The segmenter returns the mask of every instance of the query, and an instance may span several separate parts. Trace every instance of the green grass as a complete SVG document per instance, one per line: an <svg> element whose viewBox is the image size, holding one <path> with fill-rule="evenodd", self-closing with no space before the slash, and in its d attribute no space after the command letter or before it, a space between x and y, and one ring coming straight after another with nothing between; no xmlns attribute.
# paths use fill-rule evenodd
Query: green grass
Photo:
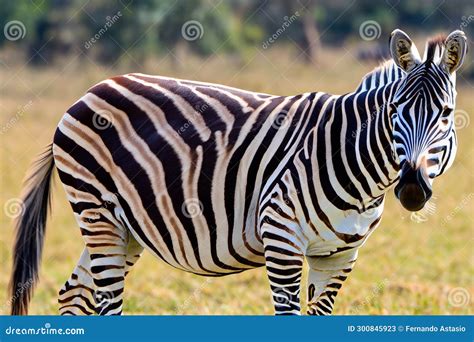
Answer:
<svg viewBox="0 0 474 342"><path fill-rule="evenodd" d="M393 194L389 194L382 224L361 250L355 269L343 287L336 301L334 314L472 314L473 270L473 221L471 215L474 202L473 187L474 152L472 139L474 124L459 130L459 150L455 165L446 175L435 181L434 191L436 210L424 223L415 223L394 198ZM145 72L220 83L252 90L287 95L316 90L337 93L352 91L371 66L362 65L354 59L349 48L339 51L327 52L318 68L304 65L283 50L269 50L263 55L258 53L243 65L217 58L204 61L192 57L177 71L167 59L150 60L145 67L107 69L91 65L70 64L65 67L40 70L19 67L0 70L1 90L0 112L3 128L9 121L11 127L1 134L1 205L20 194L21 182L30 162L51 140L56 125L64 111L98 80L125 72ZM127 279L124 312L128 314L273 314L269 289L264 269L258 269L222 278L203 278L175 270L145 253ZM57 314L57 292L69 276L83 248L83 242L60 184L56 181L53 204L53 215L48 225L40 281L30 308L30 314ZM0 314L8 313L7 287L11 264L11 250L13 235L12 222L2 211L0 242ZM458 108L474 114L471 85L460 82L458 88ZM467 295L467 302L460 306L447 295L458 287L462 295ZM302 298L306 298L304 286Z"/></svg>

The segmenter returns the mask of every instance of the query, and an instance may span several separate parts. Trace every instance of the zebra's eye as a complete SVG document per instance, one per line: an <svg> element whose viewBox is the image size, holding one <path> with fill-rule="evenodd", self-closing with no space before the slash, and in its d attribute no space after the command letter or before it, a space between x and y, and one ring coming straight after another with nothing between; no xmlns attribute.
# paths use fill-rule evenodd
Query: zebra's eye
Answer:
<svg viewBox="0 0 474 342"><path fill-rule="evenodd" d="M443 119L447 119L449 117L453 110L452 108L445 107L442 112L441 117Z"/></svg>
<svg viewBox="0 0 474 342"><path fill-rule="evenodd" d="M390 103L388 108L389 114L390 115L394 117L397 115L397 108L396 104L392 103Z"/></svg>

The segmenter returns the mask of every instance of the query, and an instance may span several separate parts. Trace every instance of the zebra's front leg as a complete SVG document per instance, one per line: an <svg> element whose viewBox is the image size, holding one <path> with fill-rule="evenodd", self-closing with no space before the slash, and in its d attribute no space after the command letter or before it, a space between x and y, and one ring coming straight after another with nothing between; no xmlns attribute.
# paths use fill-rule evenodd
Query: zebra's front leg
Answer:
<svg viewBox="0 0 474 342"><path fill-rule="evenodd" d="M272 292L272 296L276 315L301 315L300 302L300 289L302 270L304 257L301 251L288 237L283 234L278 234L273 228L271 231L263 229L262 239L263 238L266 269Z"/></svg>
<svg viewBox="0 0 474 342"><path fill-rule="evenodd" d="M309 265L308 284L308 295L307 314L312 315L329 315L332 313L335 299L343 283L347 278L348 274L351 272L357 258L357 249L353 249L338 253L328 257L320 257L306 256Z"/></svg>

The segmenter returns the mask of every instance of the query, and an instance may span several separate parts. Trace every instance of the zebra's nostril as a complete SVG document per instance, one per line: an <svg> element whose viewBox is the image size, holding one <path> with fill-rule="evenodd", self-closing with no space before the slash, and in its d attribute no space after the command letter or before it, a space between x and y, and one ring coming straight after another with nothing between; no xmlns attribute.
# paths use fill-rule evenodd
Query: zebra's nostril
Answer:
<svg viewBox="0 0 474 342"><path fill-rule="evenodd" d="M400 201L404 208L410 211L417 211L422 209L427 201L431 198L432 192L431 187L428 182L424 179L423 174L421 169L415 169L406 163L403 168L400 180L395 188L395 195Z"/></svg>
<svg viewBox="0 0 474 342"><path fill-rule="evenodd" d="M407 184L402 186L399 194L399 199L404 208L410 211L418 211L422 209L428 199L427 195L423 189L423 187L417 184Z"/></svg>

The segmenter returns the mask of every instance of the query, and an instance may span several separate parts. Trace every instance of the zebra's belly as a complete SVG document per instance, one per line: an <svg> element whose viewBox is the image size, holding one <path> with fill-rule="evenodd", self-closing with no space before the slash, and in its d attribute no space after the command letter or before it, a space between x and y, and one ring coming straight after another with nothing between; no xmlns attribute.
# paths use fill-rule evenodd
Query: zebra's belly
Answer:
<svg viewBox="0 0 474 342"><path fill-rule="evenodd" d="M124 212L118 214L124 216L124 222L137 222L127 226L136 239L154 255L174 267L192 273L204 275L223 275L236 273L264 265L263 247L253 234L246 233L244 221L241 210L237 207L233 217L238 216L234 221L243 223L229 228L230 224L226 218L220 217L220 213L215 212L220 206L216 203L205 203L197 199L186 199L182 214L187 219L178 221L179 214L162 211L148 223L139 219L139 211L134 211L133 217L128 218ZM215 210L208 210L209 205L214 206ZM172 202L169 207L173 207ZM213 222L212 226L208 222Z"/></svg>

